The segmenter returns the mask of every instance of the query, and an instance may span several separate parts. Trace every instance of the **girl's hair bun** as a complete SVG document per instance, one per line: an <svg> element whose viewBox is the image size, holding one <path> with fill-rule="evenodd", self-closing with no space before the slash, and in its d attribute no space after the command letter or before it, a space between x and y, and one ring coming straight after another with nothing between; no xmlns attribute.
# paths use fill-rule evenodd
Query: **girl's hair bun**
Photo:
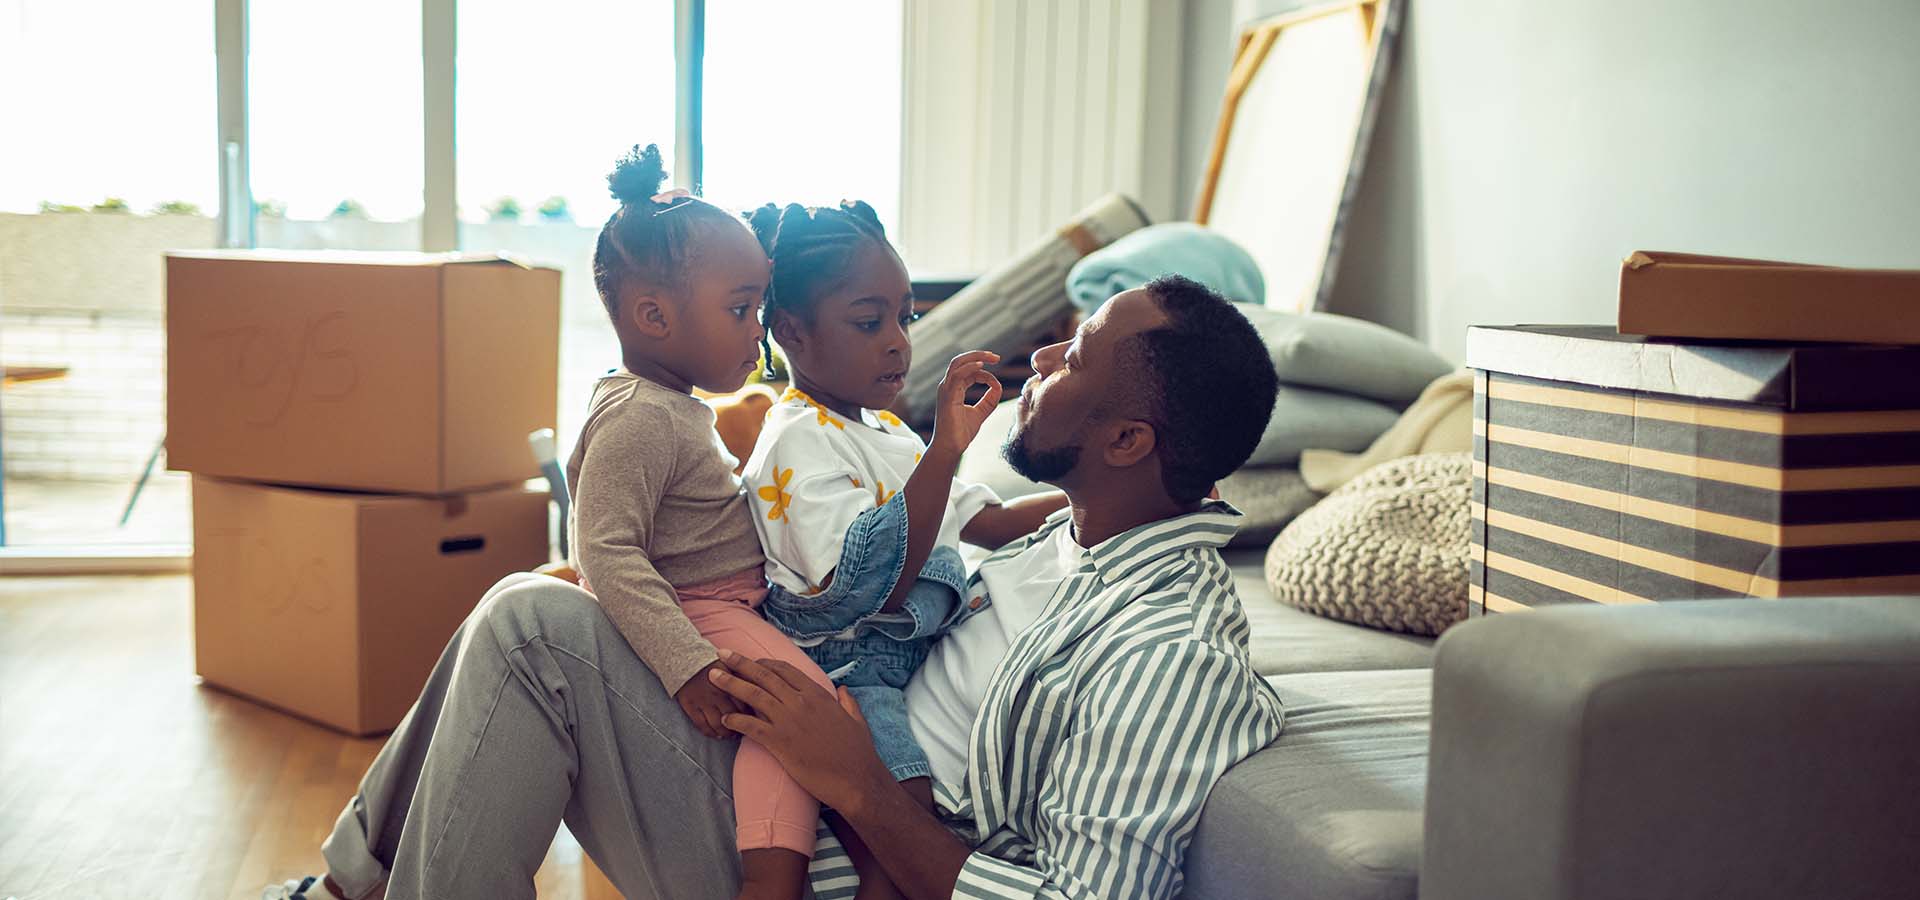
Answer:
<svg viewBox="0 0 1920 900"><path fill-rule="evenodd" d="M815 210L799 203L788 203L781 211L780 221L781 229L790 234L799 234L810 228L815 222Z"/></svg>
<svg viewBox="0 0 1920 900"><path fill-rule="evenodd" d="M624 204L648 202L659 193L667 175L657 144L649 144L642 148L637 144L624 156L619 159L607 179L612 197Z"/></svg>
<svg viewBox="0 0 1920 900"><path fill-rule="evenodd" d="M747 222L765 253L771 258L773 254L779 230L782 209L770 202L743 214Z"/></svg>
<svg viewBox="0 0 1920 900"><path fill-rule="evenodd" d="M808 230L815 222L815 211L801 204L791 203L783 207L770 202L743 214L765 252L772 258L782 238L792 239Z"/></svg>
<svg viewBox="0 0 1920 900"><path fill-rule="evenodd" d="M874 209L867 202L860 200L844 200L840 201L840 209L872 226L884 234L884 229Z"/></svg>

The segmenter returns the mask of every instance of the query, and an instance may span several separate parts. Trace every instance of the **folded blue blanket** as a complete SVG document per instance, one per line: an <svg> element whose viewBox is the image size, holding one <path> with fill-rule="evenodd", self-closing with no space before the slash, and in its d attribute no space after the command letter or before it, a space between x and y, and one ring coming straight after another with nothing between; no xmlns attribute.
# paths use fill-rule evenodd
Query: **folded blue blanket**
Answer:
<svg viewBox="0 0 1920 900"><path fill-rule="evenodd" d="M1066 283L1068 293L1075 306L1089 313L1116 293L1137 288L1162 274L1177 273L1208 286L1233 301L1256 304L1264 301L1264 283L1257 263L1244 249L1226 237L1194 223L1171 223L1146 227L1133 232L1082 259L1069 273Z"/></svg>

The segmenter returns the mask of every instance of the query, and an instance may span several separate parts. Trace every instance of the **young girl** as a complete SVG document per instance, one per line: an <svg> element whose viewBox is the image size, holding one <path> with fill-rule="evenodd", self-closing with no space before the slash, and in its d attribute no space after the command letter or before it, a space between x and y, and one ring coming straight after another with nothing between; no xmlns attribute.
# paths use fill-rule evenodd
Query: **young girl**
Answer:
<svg viewBox="0 0 1920 900"><path fill-rule="evenodd" d="M762 320L785 355L793 384L768 414L744 473L772 585L763 613L856 698L884 763L920 803L932 808L931 766L908 726L903 690L937 635L981 606L981 599L962 604L967 578L958 547L960 540L993 548L1027 534L1066 501L1058 492L1003 505L990 489L954 479L958 459L1000 397L1000 382L984 368L999 357L982 350L952 359L941 382L933 439L927 444L890 412L911 362L912 291L907 274L870 206L854 201L836 208L762 207L749 218L773 266ZM895 892L855 834L835 823L860 876L862 898L893 896ZM969 405L964 395L975 384L985 385L985 396Z"/></svg>
<svg viewBox="0 0 1920 900"><path fill-rule="evenodd" d="M718 665L715 647L789 661L832 690L823 672L755 612L766 592L761 549L735 467L714 428L714 411L689 394L694 387L721 394L739 389L757 364L764 335L757 316L769 279L768 258L741 220L682 191L659 193L664 174L656 146L622 158L608 180L621 205L600 233L594 260L594 279L620 342L624 366L601 379L594 389L591 410L568 466L577 570L616 628L677 701L697 729L715 740L730 737L720 718L741 708L710 682L707 672ZM743 741L735 760L733 787L743 877L739 897L797 897L814 844L819 804L790 780L764 747Z"/></svg>

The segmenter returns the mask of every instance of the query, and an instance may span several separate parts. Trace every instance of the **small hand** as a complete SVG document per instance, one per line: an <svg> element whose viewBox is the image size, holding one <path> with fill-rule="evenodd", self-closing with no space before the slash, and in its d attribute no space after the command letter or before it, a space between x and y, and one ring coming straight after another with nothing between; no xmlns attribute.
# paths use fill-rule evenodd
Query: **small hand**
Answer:
<svg viewBox="0 0 1920 900"><path fill-rule="evenodd" d="M933 446L957 456L966 449L978 432L987 416L996 408L1002 392L1000 380L985 368L1000 361L1000 356L990 351L976 350L961 354L953 359L939 386L935 411ZM966 402L966 393L975 384L985 385L986 391L980 399L970 404Z"/></svg>
<svg viewBox="0 0 1920 900"><path fill-rule="evenodd" d="M800 786L824 804L844 812L896 783L878 756L856 701L843 687L835 697L784 660L755 660L721 649L723 668L708 674L713 682L752 711L725 716L722 724L767 748Z"/></svg>
<svg viewBox="0 0 1920 900"><path fill-rule="evenodd" d="M696 728L711 739L726 739L734 735L723 723L725 716L745 711L743 707L731 696L714 684L708 673L722 669L721 663L716 661L698 672L676 691L675 699Z"/></svg>

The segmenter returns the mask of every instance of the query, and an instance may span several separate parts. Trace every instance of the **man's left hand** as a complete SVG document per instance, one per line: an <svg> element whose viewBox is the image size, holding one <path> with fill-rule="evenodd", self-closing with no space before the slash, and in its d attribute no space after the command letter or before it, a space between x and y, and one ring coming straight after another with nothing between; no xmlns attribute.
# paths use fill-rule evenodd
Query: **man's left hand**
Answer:
<svg viewBox="0 0 1920 900"><path fill-rule="evenodd" d="M802 788L826 805L845 812L876 792L896 784L879 757L856 703L843 687L835 697L786 661L754 660L722 648L719 652L723 667L710 670L709 676L718 687L752 709L752 714L737 713L724 716L721 724L766 747Z"/></svg>

